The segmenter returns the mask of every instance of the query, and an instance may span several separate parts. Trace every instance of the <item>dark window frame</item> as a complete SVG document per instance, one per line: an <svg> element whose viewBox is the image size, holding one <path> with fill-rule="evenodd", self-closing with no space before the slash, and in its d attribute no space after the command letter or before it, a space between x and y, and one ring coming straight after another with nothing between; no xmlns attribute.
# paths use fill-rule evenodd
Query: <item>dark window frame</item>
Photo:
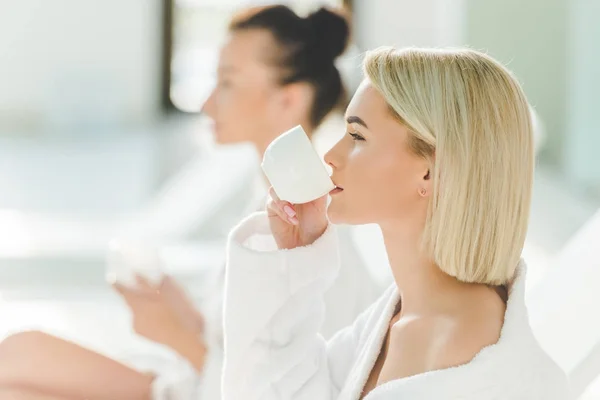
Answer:
<svg viewBox="0 0 600 400"><path fill-rule="evenodd" d="M160 92L162 110L167 113L176 112L182 112L173 103L170 96L171 82L171 65L173 54L173 47L174 27L173 12L175 0L162 0L162 28L162 43L161 66L161 94Z"/></svg>

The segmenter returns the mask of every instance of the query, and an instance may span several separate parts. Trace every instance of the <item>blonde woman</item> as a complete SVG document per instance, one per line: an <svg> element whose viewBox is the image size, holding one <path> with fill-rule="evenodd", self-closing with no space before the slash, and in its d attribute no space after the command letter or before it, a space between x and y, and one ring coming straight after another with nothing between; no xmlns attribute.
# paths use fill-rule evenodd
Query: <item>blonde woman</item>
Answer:
<svg viewBox="0 0 600 400"><path fill-rule="evenodd" d="M479 399L567 399L566 376L541 349L531 332L524 300L525 263L520 259L528 222L534 164L531 116L522 90L511 74L492 58L472 50L381 49L367 54L364 64L365 79L346 111L347 133L325 157L337 188L332 191L328 207L325 197L308 204L294 205L279 200L272 190L267 212L250 215L230 235L225 312L225 364L223 381L224 399L266 400L275 399ZM348 327L326 342L316 333L324 317L323 294L335 279L339 266L334 223L354 224L375 223L381 226L395 282L376 303ZM260 242L264 235L274 244Z"/></svg>

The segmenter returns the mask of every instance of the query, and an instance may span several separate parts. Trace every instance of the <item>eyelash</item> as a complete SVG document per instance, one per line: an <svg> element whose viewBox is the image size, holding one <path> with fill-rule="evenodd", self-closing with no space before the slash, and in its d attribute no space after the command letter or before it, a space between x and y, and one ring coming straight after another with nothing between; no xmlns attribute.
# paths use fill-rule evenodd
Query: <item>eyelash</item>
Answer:
<svg viewBox="0 0 600 400"><path fill-rule="evenodd" d="M363 141L366 139L360 135L356 133L348 132L348 133L352 138L352 140L357 141Z"/></svg>

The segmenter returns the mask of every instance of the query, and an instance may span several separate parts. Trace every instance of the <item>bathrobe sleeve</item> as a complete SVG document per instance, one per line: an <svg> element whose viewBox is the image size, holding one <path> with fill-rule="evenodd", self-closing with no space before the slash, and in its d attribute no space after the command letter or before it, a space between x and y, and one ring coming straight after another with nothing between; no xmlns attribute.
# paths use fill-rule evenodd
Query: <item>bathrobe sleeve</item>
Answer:
<svg viewBox="0 0 600 400"><path fill-rule="evenodd" d="M323 235L309 246L288 250L278 250L271 235L266 213L255 213L233 230L229 238L224 311L224 333L225 356L222 383L223 400L292 400L335 399L349 372L356 353L358 337L368 311L362 314L353 325L337 333L328 343L317 333L324 319L324 292L334 283L339 267L339 257L335 227L329 226Z"/></svg>

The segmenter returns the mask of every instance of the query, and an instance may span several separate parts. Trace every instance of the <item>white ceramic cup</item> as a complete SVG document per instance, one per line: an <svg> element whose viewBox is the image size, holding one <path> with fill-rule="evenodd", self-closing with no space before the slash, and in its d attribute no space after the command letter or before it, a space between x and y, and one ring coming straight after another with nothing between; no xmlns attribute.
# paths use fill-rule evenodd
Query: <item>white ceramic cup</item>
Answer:
<svg viewBox="0 0 600 400"><path fill-rule="evenodd" d="M115 239L110 242L107 254L107 264L106 279L111 283L117 283L132 288L137 286L136 275L142 277L153 285L159 285L164 277L162 267L163 261L158 247L146 242L137 240Z"/></svg>
<svg viewBox="0 0 600 400"><path fill-rule="evenodd" d="M325 195L335 188L324 165L302 127L299 125L278 136L266 149L261 166L264 172L279 198L294 204L303 204L317 199Z"/></svg>

